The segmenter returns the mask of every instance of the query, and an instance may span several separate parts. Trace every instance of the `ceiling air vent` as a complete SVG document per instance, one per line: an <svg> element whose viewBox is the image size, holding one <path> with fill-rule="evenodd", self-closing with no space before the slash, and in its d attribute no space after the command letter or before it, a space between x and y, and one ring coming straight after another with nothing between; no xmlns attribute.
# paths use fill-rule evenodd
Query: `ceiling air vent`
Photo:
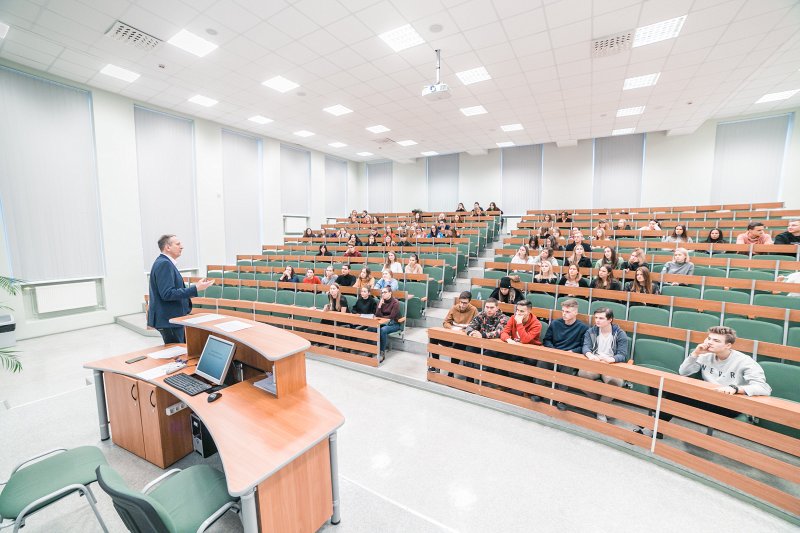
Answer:
<svg viewBox="0 0 800 533"><path fill-rule="evenodd" d="M374 142L378 144L391 144L396 142L392 139L387 137L385 138L375 139Z"/></svg>
<svg viewBox="0 0 800 533"><path fill-rule="evenodd" d="M623 51L628 50L632 47L634 31L629 31L597 39L591 42L592 52L592 57L604 57L616 54Z"/></svg>
<svg viewBox="0 0 800 533"><path fill-rule="evenodd" d="M141 50L149 51L154 49L160 45L163 41L153 36L139 30L120 21L116 21L106 33L106 35L122 43L131 45Z"/></svg>

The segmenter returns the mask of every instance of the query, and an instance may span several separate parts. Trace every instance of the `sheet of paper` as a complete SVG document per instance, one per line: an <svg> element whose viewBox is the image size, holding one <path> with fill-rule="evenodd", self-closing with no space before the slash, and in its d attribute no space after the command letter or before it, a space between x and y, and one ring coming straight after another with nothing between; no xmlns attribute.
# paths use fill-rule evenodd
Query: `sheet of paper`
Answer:
<svg viewBox="0 0 800 533"><path fill-rule="evenodd" d="M168 371L175 368L174 363L166 363L168 364L161 365L141 372L136 375L143 380L149 380L166 375Z"/></svg>
<svg viewBox="0 0 800 533"><path fill-rule="evenodd" d="M233 332L253 327L252 324L245 323L240 321L235 320L222 323L215 325L217 328L227 332Z"/></svg>
<svg viewBox="0 0 800 533"><path fill-rule="evenodd" d="M184 323L193 324L198 324L222 318L225 316L221 315L212 313L211 314L203 315L188 319L184 320Z"/></svg>
<svg viewBox="0 0 800 533"><path fill-rule="evenodd" d="M149 353L147 355L152 358L157 359L168 359L177 357L181 355L187 354L187 348L183 346L177 346Z"/></svg>

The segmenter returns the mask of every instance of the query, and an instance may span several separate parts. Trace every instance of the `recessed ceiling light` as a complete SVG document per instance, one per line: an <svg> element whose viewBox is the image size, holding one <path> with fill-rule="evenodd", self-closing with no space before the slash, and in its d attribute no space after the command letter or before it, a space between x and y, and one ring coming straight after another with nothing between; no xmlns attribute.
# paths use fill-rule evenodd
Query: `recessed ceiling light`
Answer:
<svg viewBox="0 0 800 533"><path fill-rule="evenodd" d="M373 133L381 133L390 131L390 129L382 125L374 125L376 126L372 126L365 128L369 131Z"/></svg>
<svg viewBox="0 0 800 533"><path fill-rule="evenodd" d="M421 152L421 155L426 156L433 156L438 155L438 152L434 151L425 151Z"/></svg>
<svg viewBox="0 0 800 533"><path fill-rule="evenodd" d="M348 146L347 145L347 144L340 142L331 142L333 143L329 143L329 146L336 148L340 148Z"/></svg>
<svg viewBox="0 0 800 533"><path fill-rule="evenodd" d="M4 23L0 22L0 39L4 39L6 36L10 28L10 26Z"/></svg>
<svg viewBox="0 0 800 533"><path fill-rule="evenodd" d="M516 145L514 144L516 143L508 141L510 142L500 142L496 143L497 146L503 148L508 147L512 147Z"/></svg>
<svg viewBox="0 0 800 533"><path fill-rule="evenodd" d="M218 101L208 97L199 94L190 98L189 101L196 104L206 107L210 107L216 105Z"/></svg>
<svg viewBox="0 0 800 533"><path fill-rule="evenodd" d="M273 122L273 120L269 118L260 115L256 115L251 117L247 120L263 125L266 124Z"/></svg>
<svg viewBox="0 0 800 533"><path fill-rule="evenodd" d="M637 107L633 107L629 108L619 109L616 114L616 117L620 117L638 115L643 113L645 109L645 106L639 106Z"/></svg>
<svg viewBox="0 0 800 533"><path fill-rule="evenodd" d="M353 110L337 103L336 105L325 108L323 110L333 115L338 116L344 115L353 112Z"/></svg>
<svg viewBox="0 0 800 533"><path fill-rule="evenodd" d="M314 133L306 130L300 130L293 132L295 136L296 135L302 137L309 137L315 135Z"/></svg>
<svg viewBox="0 0 800 533"><path fill-rule="evenodd" d="M276 76L272 78L261 83L262 84L277 91L281 93L285 93L300 86L296 83L281 76Z"/></svg>
<svg viewBox="0 0 800 533"><path fill-rule="evenodd" d="M424 43L423 39L414 29L411 25L405 25L380 34L379 37L391 47L396 52Z"/></svg>
<svg viewBox="0 0 800 533"><path fill-rule="evenodd" d="M373 155L372 153L364 151L365 152L358 152L356 155L363 157L368 157Z"/></svg>
<svg viewBox="0 0 800 533"><path fill-rule="evenodd" d="M472 69L456 73L456 75L463 84L467 85L491 79L491 77L485 68L486 67L478 67Z"/></svg>
<svg viewBox="0 0 800 533"><path fill-rule="evenodd" d="M415 141L411 140L404 140L402 141L397 141L397 145L398 144L405 147L414 145L419 144Z"/></svg>
<svg viewBox="0 0 800 533"><path fill-rule="evenodd" d="M623 90L628 90L645 87L652 86L656 84L660 76L660 72L641 76L628 78L624 80Z"/></svg>
<svg viewBox="0 0 800 533"><path fill-rule="evenodd" d="M502 125L501 127L502 131L507 132L519 131L524 129L522 125L517 123L517 124Z"/></svg>
<svg viewBox="0 0 800 533"><path fill-rule="evenodd" d="M107 64L100 72L106 75L128 82L132 82L139 78L140 74L131 71L121 67L111 64Z"/></svg>
<svg viewBox="0 0 800 533"><path fill-rule="evenodd" d="M179 32L170 39L167 42L199 57L203 57L218 47L218 45L202 38L184 29Z"/></svg>
<svg viewBox="0 0 800 533"><path fill-rule="evenodd" d="M631 134L635 132L635 128L624 128L620 129L614 129L612 132L612 136L623 135Z"/></svg>
<svg viewBox="0 0 800 533"><path fill-rule="evenodd" d="M800 91L800 89L795 89L797 90L792 90L774 93L770 93L763 96L755 102L756 104L760 103L764 103L783 100L790 98Z"/></svg>
<svg viewBox="0 0 800 533"><path fill-rule="evenodd" d="M466 116L471 116L483 114L487 113L486 109L483 106L479 105L477 106L473 106L464 108L460 108L460 111Z"/></svg>
<svg viewBox="0 0 800 533"><path fill-rule="evenodd" d="M686 19L686 15L680 17L674 18L638 28L636 30L632 47L638 47L674 38L678 36Z"/></svg>

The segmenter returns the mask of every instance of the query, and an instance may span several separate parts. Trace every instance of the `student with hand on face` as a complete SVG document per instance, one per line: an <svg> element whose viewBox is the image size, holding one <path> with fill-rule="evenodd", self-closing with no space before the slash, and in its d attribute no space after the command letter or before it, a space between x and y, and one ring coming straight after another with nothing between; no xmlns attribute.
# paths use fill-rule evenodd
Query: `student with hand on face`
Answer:
<svg viewBox="0 0 800 533"><path fill-rule="evenodd" d="M279 279L280 282L287 282L298 283L301 281L298 275L296 275L292 266L286 266L285 270Z"/></svg>

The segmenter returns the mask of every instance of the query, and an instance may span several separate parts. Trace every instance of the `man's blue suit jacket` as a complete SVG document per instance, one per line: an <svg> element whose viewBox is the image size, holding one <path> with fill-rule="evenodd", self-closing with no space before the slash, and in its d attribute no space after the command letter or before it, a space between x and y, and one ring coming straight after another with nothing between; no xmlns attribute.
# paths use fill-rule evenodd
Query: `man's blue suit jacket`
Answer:
<svg viewBox="0 0 800 533"><path fill-rule="evenodd" d="M160 254L155 260L151 270L149 282L149 299L148 326L160 329L177 327L169 323L170 319L189 314L192 307L190 298L199 295L196 286L186 288L179 270L166 255Z"/></svg>

